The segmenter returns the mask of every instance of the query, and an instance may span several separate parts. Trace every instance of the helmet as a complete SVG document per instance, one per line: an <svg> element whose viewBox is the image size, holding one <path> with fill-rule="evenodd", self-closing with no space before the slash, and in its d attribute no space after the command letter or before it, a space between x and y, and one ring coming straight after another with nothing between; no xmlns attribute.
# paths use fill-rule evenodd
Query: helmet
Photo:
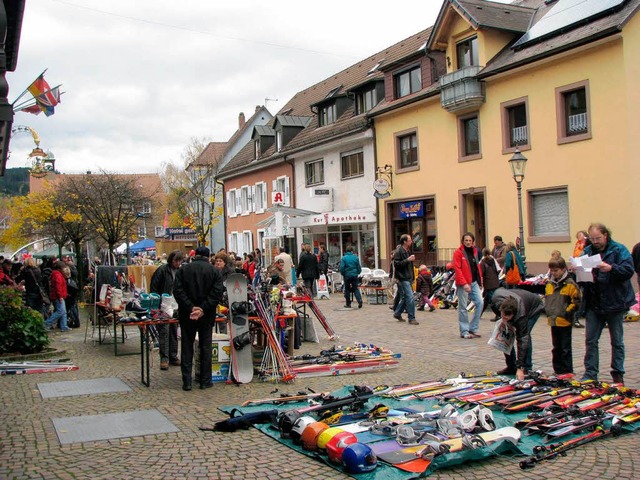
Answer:
<svg viewBox="0 0 640 480"><path fill-rule="evenodd" d="M331 427L319 434L317 441L317 448L321 450L325 450L328 443L335 434L345 431L341 428L337 427Z"/></svg>
<svg viewBox="0 0 640 480"><path fill-rule="evenodd" d="M377 465L377 458L375 454L368 445L360 443L353 443L345 448L342 454L342 459L345 469L348 473L362 473L369 472L375 469Z"/></svg>
<svg viewBox="0 0 640 480"><path fill-rule="evenodd" d="M310 451L317 451L317 440L319 435L324 431L330 427L322 422L313 422L306 427L303 431L301 437L301 442L304 449Z"/></svg>
<svg viewBox="0 0 640 480"><path fill-rule="evenodd" d="M454 265L453 262L448 262L445 267L447 271L452 270L454 269Z"/></svg>
<svg viewBox="0 0 640 480"><path fill-rule="evenodd" d="M357 442L357 438L353 433L347 432L340 432L332 437L330 441L327 444L326 448L329 460L335 463L341 464L342 460L342 455L345 448L349 445L353 444Z"/></svg>
<svg viewBox="0 0 640 480"><path fill-rule="evenodd" d="M290 410L279 414L277 419L278 425L278 429L280 430L281 438L291 438L291 431L295 422L301 415L298 411Z"/></svg>
<svg viewBox="0 0 640 480"><path fill-rule="evenodd" d="M316 422L315 418L308 416L303 416L296 419L291 430L290 436L294 443L299 444L301 443L301 437L302 433L309 424Z"/></svg>

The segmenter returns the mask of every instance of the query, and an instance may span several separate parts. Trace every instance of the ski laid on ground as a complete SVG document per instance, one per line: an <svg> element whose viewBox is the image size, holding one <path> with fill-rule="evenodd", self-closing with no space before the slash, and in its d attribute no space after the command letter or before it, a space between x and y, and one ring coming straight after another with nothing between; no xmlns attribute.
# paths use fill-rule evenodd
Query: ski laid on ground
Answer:
<svg viewBox="0 0 640 480"><path fill-rule="evenodd" d="M4 369L0 370L0 375L4 376L7 375L38 374L70 371L74 371L79 369L79 367L75 365L68 365L64 366L61 365L53 367L25 367L13 369Z"/></svg>

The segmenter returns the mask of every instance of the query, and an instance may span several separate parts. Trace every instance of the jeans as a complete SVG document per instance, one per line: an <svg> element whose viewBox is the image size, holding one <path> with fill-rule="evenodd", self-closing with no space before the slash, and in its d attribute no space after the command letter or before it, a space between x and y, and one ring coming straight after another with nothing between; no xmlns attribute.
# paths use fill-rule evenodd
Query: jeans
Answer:
<svg viewBox="0 0 640 480"><path fill-rule="evenodd" d="M394 316L400 316L405 309L408 314L409 321L415 320L415 303L413 299L413 292L411 282L407 280L398 280L398 291L397 296L400 296L400 299L394 311Z"/></svg>
<svg viewBox="0 0 640 480"><path fill-rule="evenodd" d="M592 310L586 310L585 352L584 363L585 368L585 372L584 376L586 379L597 380L599 371L599 341L603 328L607 323L609 332L612 351L611 362L611 373L625 374L624 368L625 352L623 337L623 321L625 312L613 313L597 313Z"/></svg>
<svg viewBox="0 0 640 480"><path fill-rule="evenodd" d="M523 367L527 372L531 371L533 367L532 360L532 341L531 332L539 318L540 314L538 314L533 317L529 318L528 323L528 328L530 337L527 351L523 353L525 357ZM506 364L509 369L516 370L516 362L517 358L516 354L515 345L510 354L505 354L505 358Z"/></svg>
<svg viewBox="0 0 640 480"><path fill-rule="evenodd" d="M344 277L344 294L346 305L350 306L351 304L352 293L354 295L359 305L362 304L362 297L358 287L358 277Z"/></svg>
<svg viewBox="0 0 640 480"><path fill-rule="evenodd" d="M68 330L67 321L67 316L65 300L64 299L52 300L52 304L54 307L54 312L46 319L45 326L49 329L53 328L57 323L60 319L60 330Z"/></svg>
<svg viewBox="0 0 640 480"><path fill-rule="evenodd" d="M478 331L480 318L482 313L483 301L480 287L477 282L471 282L471 290L468 294L461 285L457 287L458 305L458 316L460 335L463 336L471 332L475 333ZM476 307L474 311L471 324L469 324L467 307L469 300L473 301Z"/></svg>

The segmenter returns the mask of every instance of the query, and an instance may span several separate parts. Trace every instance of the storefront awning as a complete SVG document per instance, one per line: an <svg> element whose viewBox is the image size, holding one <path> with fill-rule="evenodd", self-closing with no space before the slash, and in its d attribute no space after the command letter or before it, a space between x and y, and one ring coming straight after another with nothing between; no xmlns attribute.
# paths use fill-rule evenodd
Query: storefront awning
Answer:
<svg viewBox="0 0 640 480"><path fill-rule="evenodd" d="M265 210L274 214L257 223L256 226L265 229L265 238L272 238L284 236L291 236L293 232L290 227L293 227L292 222L299 217L305 217L312 215L317 215L317 212L278 205L275 205Z"/></svg>

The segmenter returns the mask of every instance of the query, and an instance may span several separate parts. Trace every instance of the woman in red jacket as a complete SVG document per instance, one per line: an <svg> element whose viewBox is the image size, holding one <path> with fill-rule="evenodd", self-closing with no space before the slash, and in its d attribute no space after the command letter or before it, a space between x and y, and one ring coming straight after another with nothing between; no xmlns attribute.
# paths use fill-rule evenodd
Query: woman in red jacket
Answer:
<svg viewBox="0 0 640 480"><path fill-rule="evenodd" d="M72 330L67 325L67 317L65 301L67 294L67 285L63 270L66 265L64 261L57 261L54 265L50 280L49 297L54 308L54 312L48 317L45 323L46 330L51 330L60 320L60 331L66 331Z"/></svg>
<svg viewBox="0 0 640 480"><path fill-rule="evenodd" d="M460 334L461 338L468 339L478 338L481 336L478 332L480 316L481 316L483 303L481 290L482 286L482 273L479 263L481 259L478 249L475 245L475 237L471 232L466 232L462 238L462 245L453 253L453 261L458 299L458 317ZM469 322L467 307L469 301L473 301L476 307L474 312L472 321Z"/></svg>

